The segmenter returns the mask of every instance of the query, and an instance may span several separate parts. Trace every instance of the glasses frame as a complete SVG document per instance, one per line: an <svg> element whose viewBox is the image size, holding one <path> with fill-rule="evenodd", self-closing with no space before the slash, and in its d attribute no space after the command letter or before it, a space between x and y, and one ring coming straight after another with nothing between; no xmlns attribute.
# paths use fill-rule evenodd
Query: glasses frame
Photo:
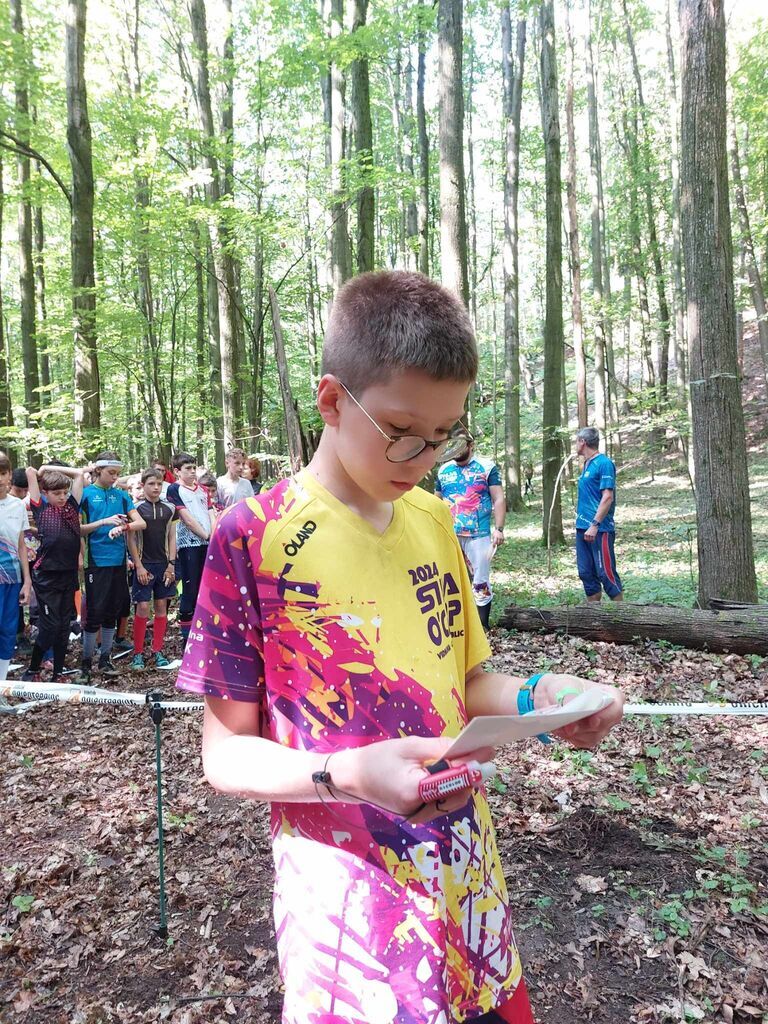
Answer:
<svg viewBox="0 0 768 1024"><path fill-rule="evenodd" d="M434 451L453 440L461 438L465 440L468 448L474 443L474 439L466 428L455 433L440 441L430 441L420 435L414 434L405 434L393 437L385 432L340 379L336 378L338 383L376 429L389 443L385 452L386 459L393 464L401 464L411 461L419 456L426 448L430 448ZM395 443L406 437L413 437L422 442L422 447L406 459L396 460L389 457L389 450ZM447 459L442 460L436 455L436 462L449 461L456 456L451 456Z"/></svg>

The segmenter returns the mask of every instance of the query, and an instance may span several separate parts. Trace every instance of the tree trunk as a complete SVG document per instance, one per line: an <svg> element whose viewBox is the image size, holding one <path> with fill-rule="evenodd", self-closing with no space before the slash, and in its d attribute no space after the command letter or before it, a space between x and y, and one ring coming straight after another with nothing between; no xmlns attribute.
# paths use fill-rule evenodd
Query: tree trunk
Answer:
<svg viewBox="0 0 768 1024"><path fill-rule="evenodd" d="M18 219L20 304L20 327L25 396L26 426L34 431L39 425L37 416L40 410L40 387L36 331L31 190L31 158L20 151L17 155L17 165L19 192ZM10 0L17 55L15 74L15 131L21 147L30 146L30 119L28 85L28 64L25 48L22 0ZM32 464L38 464L39 457L34 445L27 443L27 460Z"/></svg>
<svg viewBox="0 0 768 1024"><path fill-rule="evenodd" d="M685 300L682 264L682 247L680 227L680 183L679 154L680 144L679 111L674 50L671 31L671 9L672 0L667 0L666 15L666 37L670 110L670 121L672 132L671 165L672 195L672 268L675 334L675 348L677 383L680 388L687 388L687 348L685 314Z"/></svg>
<svg viewBox="0 0 768 1024"><path fill-rule="evenodd" d="M564 352L564 338L562 308L562 225L560 133L553 0L542 0L539 11L539 21L541 45L541 107L545 154L546 222L546 299L544 333L544 373L542 471L543 517L543 541L545 545L564 544L560 492L555 493L557 476L563 459L561 435L560 399Z"/></svg>
<svg viewBox="0 0 768 1024"><path fill-rule="evenodd" d="M45 236L42 200L39 195L33 211L35 251L34 255L37 309L37 333L41 375L41 406L50 405L52 400L51 385L51 371L47 332L47 308L45 262ZM41 176L40 165L36 168L38 184Z"/></svg>
<svg viewBox="0 0 768 1024"><path fill-rule="evenodd" d="M68 12L66 22L66 70L67 144L72 174L71 245L71 271L75 361L75 396L74 421L77 432L87 435L100 430L100 384L95 316L96 308L93 217L94 213L94 186L91 127L88 112L84 68L86 25L86 0L68 0Z"/></svg>
<svg viewBox="0 0 768 1024"><path fill-rule="evenodd" d="M424 7L423 0L419 0L417 40L418 51L416 103L419 163L419 195L417 216L418 220L419 249L418 262L420 272L428 276L430 267L429 250L429 209L430 205L429 186L429 143L425 102L426 56L426 45L424 27Z"/></svg>
<svg viewBox="0 0 768 1024"><path fill-rule="evenodd" d="M587 90L591 204L591 238L590 245L592 272L592 290L595 309L594 342L594 424L600 432L602 446L608 418L607 413L608 391L606 381L606 329L604 307L603 272L603 244L604 226L601 215L601 168L596 79L592 49L591 4L589 0L588 13L588 28L586 46L587 68Z"/></svg>
<svg viewBox="0 0 768 1024"><path fill-rule="evenodd" d="M11 457L15 457L15 447L7 433L14 425L6 351L5 320L3 305L2 279L0 274L0 449ZM3 228L5 195L4 191L2 150L0 148L0 266L3 266Z"/></svg>
<svg viewBox="0 0 768 1024"><path fill-rule="evenodd" d="M757 319L758 332L764 379L768 390L768 321L766 317L766 303L762 280L755 253L748 208L741 171L738 142L735 125L731 125L731 161L734 190L741 230L745 266Z"/></svg>
<svg viewBox="0 0 768 1024"><path fill-rule="evenodd" d="M500 626L525 632L563 633L601 642L624 644L637 644L649 640L662 640L692 649L743 654L768 654L768 606L757 606L743 610L727 611L692 610L652 604L642 605L625 602L600 604L590 602L581 605L541 609L507 606L500 619Z"/></svg>
<svg viewBox="0 0 768 1024"><path fill-rule="evenodd" d="M519 227L518 218L520 127L526 34L526 18L517 21L516 45L513 53L510 7L508 2L501 7L501 31L505 129L504 198L504 235L503 258L504 282L504 424L506 501L510 511L517 512L523 508L521 484L520 410L520 334L519 311Z"/></svg>
<svg viewBox="0 0 768 1024"><path fill-rule="evenodd" d="M350 114L355 156L362 183L356 198L357 218L357 268L360 273L373 270L375 263L375 194L369 180L373 172L373 132L370 108L369 63L367 54L360 53L350 66ZM351 0L351 28L353 43L357 32L366 25L368 0Z"/></svg>
<svg viewBox="0 0 768 1024"><path fill-rule="evenodd" d="M442 283L456 293L469 308L469 288L467 258L467 231L465 205L465 181L463 151L463 133L464 111L462 69L463 25L463 0L439 0L438 16L439 92L439 151L441 274Z"/></svg>
<svg viewBox="0 0 768 1024"><path fill-rule="evenodd" d="M626 38L630 53L637 94L637 99L643 130L642 148L643 158L643 168L642 179L645 198L649 245L654 266L659 312L659 351L656 370L659 403L663 405L667 397L670 336L670 319L666 293L665 278L657 234L651 182L654 171L651 165L650 153L651 141L648 123L648 117L643 93L642 82L626 0L622 0Z"/></svg>
<svg viewBox="0 0 768 1024"><path fill-rule="evenodd" d="M726 51L723 0L680 0L682 89L681 148L682 228L688 301L691 411L696 486L699 604L704 608L715 595L751 603L757 600L746 445L736 351L732 247L726 148Z"/></svg>
<svg viewBox="0 0 768 1024"><path fill-rule="evenodd" d="M269 296L273 322L275 354L284 412L289 454L292 472L297 473L303 466L302 448L302 436L301 427L292 394L288 365L283 336L277 295L272 287L269 287Z"/></svg>
<svg viewBox="0 0 768 1024"><path fill-rule="evenodd" d="M330 136L331 156L331 273L334 297L351 274L351 257L349 241L345 188L345 176L343 168L345 135L344 122L345 83L344 70L339 60L333 60L331 67L331 132ZM338 39L343 30L343 0L330 0L330 32L332 40Z"/></svg>
<svg viewBox="0 0 768 1024"><path fill-rule="evenodd" d="M212 208L211 241L218 307L224 444L227 448L235 444L240 431L240 412L243 404L241 399L236 300L237 282L232 253L230 233L225 220L226 214L220 207L221 186L210 84L205 0L189 0L190 23L196 54L196 79L194 85L196 102L203 139L204 163L210 174L205 187L207 200Z"/></svg>
<svg viewBox="0 0 768 1024"><path fill-rule="evenodd" d="M217 474L222 474L225 469L225 439L222 380L220 320L219 293L211 240L209 235L206 240L206 283L209 357L210 389L211 404L210 413L215 442L215 462Z"/></svg>
<svg viewBox="0 0 768 1024"><path fill-rule="evenodd" d="M577 196L577 176L574 116L574 44L570 21L570 0L567 1L565 10L566 40L568 59L568 73L565 110L566 114L568 158L567 189L567 201L569 220L568 233L571 261L573 341L574 350L578 424L580 428L588 426L588 416L582 306L580 253Z"/></svg>

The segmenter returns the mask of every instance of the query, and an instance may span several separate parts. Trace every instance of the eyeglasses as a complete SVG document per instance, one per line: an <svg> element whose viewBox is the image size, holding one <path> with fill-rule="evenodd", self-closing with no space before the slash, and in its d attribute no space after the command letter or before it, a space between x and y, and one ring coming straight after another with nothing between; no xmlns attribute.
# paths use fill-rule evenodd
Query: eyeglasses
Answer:
<svg viewBox="0 0 768 1024"><path fill-rule="evenodd" d="M464 453L473 442L471 435L465 430L459 431L440 441L430 441L418 435L401 435L393 437L387 434L371 416L343 383L337 378L338 382L352 400L379 432L389 443L385 452L387 460L393 463L402 463L414 459L427 448L432 448L437 462L446 462Z"/></svg>

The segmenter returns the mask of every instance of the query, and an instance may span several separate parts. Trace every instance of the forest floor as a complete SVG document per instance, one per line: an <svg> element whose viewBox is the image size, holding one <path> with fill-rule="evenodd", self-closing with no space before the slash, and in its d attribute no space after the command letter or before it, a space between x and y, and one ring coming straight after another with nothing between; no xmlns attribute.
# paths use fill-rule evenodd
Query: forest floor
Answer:
<svg viewBox="0 0 768 1024"><path fill-rule="evenodd" d="M146 1022L279 1021L281 1000L270 905L272 873L266 810L212 793L200 777L200 716L169 714L162 726L169 939L159 940L153 727L143 709L44 706L19 716L1 716L0 777L3 810L0 837L0 1020L36 1024L140 1024ZM768 1022L768 726L765 719L628 718L595 754L531 742L503 751L491 799L528 982L538 1024L661 1024L678 1021ZM525 674L545 668L618 683L633 700L768 700L768 659L685 651L663 643L629 647L594 643L575 638L515 634L493 629L494 666ZM641 456L624 462L620 485L618 558L630 599L692 604L695 539L689 539L693 508L683 464L673 453L651 473ZM498 591L520 603L580 599L571 551L557 552L551 580L539 541L541 509L532 505L526 518L510 519L512 540L498 560ZM757 387L747 394L758 567L764 600L768 581L768 406ZM167 675L131 676L126 663L113 689L145 691L154 685L171 689Z"/></svg>

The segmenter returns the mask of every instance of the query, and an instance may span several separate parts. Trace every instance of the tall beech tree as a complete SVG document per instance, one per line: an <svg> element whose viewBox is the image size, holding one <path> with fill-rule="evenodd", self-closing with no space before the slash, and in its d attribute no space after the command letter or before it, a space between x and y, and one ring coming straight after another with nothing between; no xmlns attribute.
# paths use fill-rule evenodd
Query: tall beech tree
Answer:
<svg viewBox="0 0 768 1024"><path fill-rule="evenodd" d="M87 93L84 71L86 35L86 0L68 0L66 28L66 70L67 144L72 175L71 204L71 274L75 361L75 398L74 417L76 429L85 435L98 431L101 425L101 392L96 327L96 302L94 252L94 182L91 126L88 112Z"/></svg>
<svg viewBox="0 0 768 1024"><path fill-rule="evenodd" d="M373 172L373 130L370 105L369 61L366 52L359 52L350 66L350 116L355 156L362 181L356 199L357 221L357 271L362 272L373 270L375 263L375 194L370 180ZM366 24L368 0L351 0L351 30L353 39Z"/></svg>
<svg viewBox="0 0 768 1024"><path fill-rule="evenodd" d="M504 233L503 256L504 286L504 408L505 486L507 505L514 512L523 506L521 492L520 407L520 326L519 303L519 229L518 212L522 94L527 25L525 17L518 19L514 49L510 5L506 2L501 8L501 38L505 132L504 189Z"/></svg>
<svg viewBox="0 0 768 1024"><path fill-rule="evenodd" d="M462 70L463 26L463 0L439 0L438 13L439 107L439 152L441 275L443 284L459 295L469 308L469 286L467 252L466 194L463 147L464 106Z"/></svg>
<svg viewBox="0 0 768 1024"><path fill-rule="evenodd" d="M553 0L542 0L539 10L541 101L541 109L545 156L546 226L546 283L544 341L544 385L542 423L542 461L543 539L545 544L564 544L560 491L555 494L557 477L563 458L563 447L561 437L561 394L564 354L564 336L562 302L562 220L561 146Z"/></svg>
<svg viewBox="0 0 768 1024"><path fill-rule="evenodd" d="M210 206L210 229L212 256L212 282L215 282L220 348L224 443L227 448L236 443L240 430L240 411L243 406L240 390L241 385L238 369L239 348L237 334L238 318L236 306L236 276L229 229L221 202L222 188L218 155L219 141L215 128L210 83L208 37L205 0L190 0L189 8L190 22L195 49L196 77L194 81L195 95L204 147L204 163L209 173L205 186L206 197Z"/></svg>
<svg viewBox="0 0 768 1024"><path fill-rule="evenodd" d="M34 426L41 404L36 325L34 261L33 256L33 220L31 196L30 117L28 80L29 74L29 62L25 44L22 0L11 0L12 19L17 51L15 93L16 134L19 141L17 164L19 193L18 216L20 313L20 327L22 347L27 426ZM27 456L30 461L37 461L37 455L34 444L27 446Z"/></svg>
<svg viewBox="0 0 768 1024"><path fill-rule="evenodd" d="M699 605L706 608L713 597L756 603L757 599L746 448L736 344L732 248L726 142L726 49L724 0L680 0L681 62L681 169L682 231L687 289L693 453L696 485Z"/></svg>

